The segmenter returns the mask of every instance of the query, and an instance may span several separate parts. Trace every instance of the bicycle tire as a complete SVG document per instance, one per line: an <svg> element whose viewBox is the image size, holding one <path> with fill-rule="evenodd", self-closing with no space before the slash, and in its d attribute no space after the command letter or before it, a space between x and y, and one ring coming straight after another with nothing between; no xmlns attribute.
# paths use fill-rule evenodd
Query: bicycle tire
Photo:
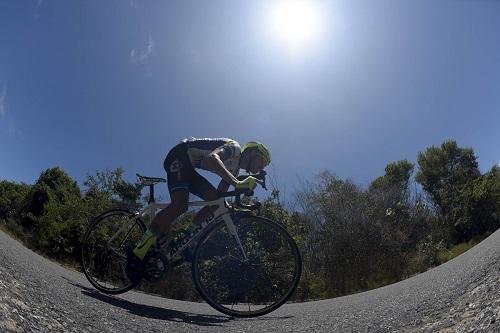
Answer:
<svg viewBox="0 0 500 333"><path fill-rule="evenodd" d="M122 209L112 209L101 214L94 220L86 232L82 244L80 261L83 272L91 284L100 291L107 294L120 294L130 290L138 285L140 281L131 282L126 276L125 272L126 260L126 256L125 251L128 246L133 246L140 238L146 230L145 224L130 211ZM110 234L115 233L115 237L116 245L110 243ZM119 234L115 232L124 227L123 232ZM131 227L125 227L128 222Z"/></svg>
<svg viewBox="0 0 500 333"><path fill-rule="evenodd" d="M204 300L215 309L227 315L234 317L255 317L267 314L277 309L291 297L299 282L302 269L302 260L296 243L283 226L271 220L260 217L236 217L233 222L237 228L237 232L248 257L248 262L242 259L241 252L234 237L230 234L224 221L216 222L201 235L195 250L192 266L193 281L198 291ZM281 259L283 266L277 265Z"/></svg>

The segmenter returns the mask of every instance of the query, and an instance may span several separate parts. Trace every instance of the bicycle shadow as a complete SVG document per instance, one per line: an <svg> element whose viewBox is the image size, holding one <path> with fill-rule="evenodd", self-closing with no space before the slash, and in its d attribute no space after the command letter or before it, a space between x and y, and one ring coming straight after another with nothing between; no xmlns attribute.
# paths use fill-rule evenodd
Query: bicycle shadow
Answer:
<svg viewBox="0 0 500 333"><path fill-rule="evenodd" d="M153 306L135 303L114 296L103 294L98 291L68 280L67 282L81 289L81 293L86 296L91 297L95 299L126 310L130 313L139 316L152 319L162 320L176 322L188 323L200 326L222 326L222 324L230 322L234 320L234 318L224 316L212 315L204 315L180 311Z"/></svg>
<svg viewBox="0 0 500 333"><path fill-rule="evenodd" d="M228 323L234 321L263 321L284 320L292 318L294 316L273 316L267 315L263 317L253 318L238 318L219 315L204 315L163 308L159 307L135 303L110 295L104 294L94 289L64 278L68 283L81 289L82 294L117 307L123 308L130 313L146 318L178 322L188 323L201 326L223 326L222 324Z"/></svg>

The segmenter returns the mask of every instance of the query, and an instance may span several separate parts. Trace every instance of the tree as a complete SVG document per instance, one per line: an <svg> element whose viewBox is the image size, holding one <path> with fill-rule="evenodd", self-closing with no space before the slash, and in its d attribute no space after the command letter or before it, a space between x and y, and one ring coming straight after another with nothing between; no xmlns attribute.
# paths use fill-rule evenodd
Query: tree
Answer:
<svg viewBox="0 0 500 333"><path fill-rule="evenodd" d="M31 192L29 195L27 211L22 220L23 226L29 230L35 230L38 226L39 218L44 214L47 203L53 201L62 204L76 197L78 199L81 197L80 190L76 182L69 177L63 170L58 167L54 167L43 171L33 187Z"/></svg>
<svg viewBox="0 0 500 333"><path fill-rule="evenodd" d="M389 188L394 187L401 191L402 193L407 192L408 188L409 181L414 168L414 164L406 160L402 160L388 164L385 168L385 172L384 176L379 177L372 182L369 188L371 191L379 189L383 190Z"/></svg>
<svg viewBox="0 0 500 333"><path fill-rule="evenodd" d="M457 191L462 187L470 183L481 175L479 170L477 161L472 148L459 148L455 140L447 140L439 147L432 146L425 151L418 154L418 158L419 170L416 176L417 181L430 196L443 215L448 215L453 207Z"/></svg>
<svg viewBox="0 0 500 333"><path fill-rule="evenodd" d="M460 148L454 140L447 140L439 147L432 146L418 155L419 170L417 174L416 179L428 194L439 211L441 220L447 228L452 243L464 242L491 229L490 222L484 218L484 213L491 215L490 193L478 168L477 160L472 148Z"/></svg>
<svg viewBox="0 0 500 333"><path fill-rule="evenodd" d="M455 226L460 230L460 234L465 235L464 240L468 240L474 236L481 235L487 232L492 232L498 228L498 215L500 204L500 167L494 166L491 170L463 188L459 193L460 205L460 209L454 209Z"/></svg>
<svg viewBox="0 0 500 333"><path fill-rule="evenodd" d="M35 246L44 252L50 254L55 257L62 258L66 257L61 252L68 254L73 251L78 244L78 237L83 232L84 221L77 216L81 215L83 208L81 204L81 192L79 187L75 181L69 177L67 173L58 167L54 167L43 171L34 186L31 194L31 198L27 213L23 220L25 226L33 231L35 242ZM68 250L71 246L72 250Z"/></svg>
<svg viewBox="0 0 500 333"><path fill-rule="evenodd" d="M490 189L493 201L495 202L495 211L494 213L497 223L499 222L500 206L500 165L496 165L491 168L491 169L485 176L491 179L491 187Z"/></svg>
<svg viewBox="0 0 500 333"><path fill-rule="evenodd" d="M415 165L406 160L401 160L396 162L390 163L386 166L384 175L375 179L370 185L369 188L370 200L375 203L374 208L385 210L382 212L378 212L379 217L383 215L400 218L408 220L409 193L409 183Z"/></svg>
<svg viewBox="0 0 500 333"><path fill-rule="evenodd" d="M87 188L85 197L86 199L94 202L97 209L101 211L111 206L118 206L132 210L136 210L142 206L140 200L142 187L140 183L132 183L128 182L123 179L124 170L121 168L117 168L113 170L107 169L103 171L97 171L95 175L88 175L84 181L84 184Z"/></svg>
<svg viewBox="0 0 500 333"><path fill-rule="evenodd" d="M0 219L6 219L14 217L19 217L19 215L25 206L28 195L30 193L31 187L30 185L24 183L20 183L11 182L4 180L0 182Z"/></svg>
<svg viewBox="0 0 500 333"><path fill-rule="evenodd" d="M30 193L31 193L32 186L24 183L18 183L6 181L0 181L0 224L4 224L7 229L19 239L25 241L31 236L25 232L19 221L25 212Z"/></svg>

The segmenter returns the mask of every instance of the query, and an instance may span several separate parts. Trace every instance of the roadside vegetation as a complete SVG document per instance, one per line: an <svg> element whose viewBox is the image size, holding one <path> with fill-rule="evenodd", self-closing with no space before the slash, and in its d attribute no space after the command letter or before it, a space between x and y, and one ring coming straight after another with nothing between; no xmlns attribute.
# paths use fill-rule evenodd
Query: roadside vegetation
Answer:
<svg viewBox="0 0 500 333"><path fill-rule="evenodd" d="M313 179L303 181L301 189L294 194L292 203L285 203L276 187L264 201L263 215L284 223L299 245L304 261L304 272L294 299L298 301L328 298L371 289L404 279L442 263L464 252L499 228L500 196L500 166L494 166L484 174L480 172L473 148L460 148L454 140L448 140L437 146L432 146L417 155L417 166L406 160L396 161L387 165L384 173L365 188L348 179L341 179L331 172L323 171ZM5 180L0 181L0 227L12 234L30 248L63 263L77 266L81 241L87 227L96 214L113 207L121 207L134 210L144 205L145 201L140 184L124 181L124 169L105 170L87 176L83 183L83 189L59 167L44 170L35 184L16 183ZM195 300L199 297L190 282L189 270L181 266L164 281L151 287L150 291L178 299ZM192 211L183 217L180 226L185 226L192 215Z"/></svg>

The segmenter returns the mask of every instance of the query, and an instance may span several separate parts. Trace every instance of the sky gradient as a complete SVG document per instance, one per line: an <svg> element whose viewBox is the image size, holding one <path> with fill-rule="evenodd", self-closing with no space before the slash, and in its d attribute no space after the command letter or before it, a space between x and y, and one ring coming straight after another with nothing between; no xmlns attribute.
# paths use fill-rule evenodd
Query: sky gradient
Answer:
<svg viewBox="0 0 500 333"><path fill-rule="evenodd" d="M273 36L269 16L272 1L93 1L3 0L0 4L0 179L33 183L44 169L58 165L81 184L86 174L107 168L124 167L126 180L134 180L136 172L152 176L164 176L163 159L170 148L184 137L230 137L242 143L251 140L263 141L271 148L273 161L270 171L288 194L298 188L297 176L308 179L326 169L364 186L383 173L386 164L403 158L415 162L418 153L431 145L440 145L445 139L455 139L461 147L473 147L483 172L500 162L500 1L445 0L441 1L311 1L321 12L321 26L314 41L291 47Z"/></svg>

